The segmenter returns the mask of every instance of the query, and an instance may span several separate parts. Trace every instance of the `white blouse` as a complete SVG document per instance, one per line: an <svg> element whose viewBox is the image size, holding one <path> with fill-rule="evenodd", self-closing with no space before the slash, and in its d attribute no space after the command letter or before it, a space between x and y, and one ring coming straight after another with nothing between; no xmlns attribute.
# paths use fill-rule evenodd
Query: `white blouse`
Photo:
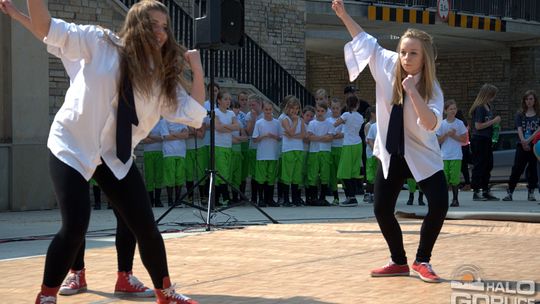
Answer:
<svg viewBox="0 0 540 304"><path fill-rule="evenodd" d="M120 45L118 38L111 32L100 27L91 25L76 25L52 18L48 35L44 39L48 51L61 59L70 78L70 86L66 93L65 100L51 125L47 146L56 157L79 172L87 181L91 178L97 166L104 161L118 179L124 178L132 165L133 157L125 165L116 157L116 121L118 98L117 80L119 76L119 56L117 48L106 39L106 35ZM164 105L158 85L156 85L151 98L146 98L137 92L134 92L136 110L139 122L138 126L132 126L132 151L139 142L146 137L162 116L167 120L199 128L207 111L179 85L177 91L178 106L175 112Z"/></svg>
<svg viewBox="0 0 540 304"><path fill-rule="evenodd" d="M376 110L378 132L375 142L373 154L381 160L384 175L387 179L390 162L390 156L385 146L389 120L392 107L391 102L392 98L395 67L398 63L398 53L381 48L375 38L365 32L361 32L348 43L344 46L345 60L349 72L350 82L354 81L368 64L371 72L376 82ZM422 125L413 107L412 100L407 96L404 105L404 140L405 150L404 157L415 180L421 181L444 169L440 148L435 133L441 125L444 99L439 83L434 83L434 97L428 101L428 106L435 115L437 120L436 127L432 130ZM417 82L420 78L419 74L414 76Z"/></svg>

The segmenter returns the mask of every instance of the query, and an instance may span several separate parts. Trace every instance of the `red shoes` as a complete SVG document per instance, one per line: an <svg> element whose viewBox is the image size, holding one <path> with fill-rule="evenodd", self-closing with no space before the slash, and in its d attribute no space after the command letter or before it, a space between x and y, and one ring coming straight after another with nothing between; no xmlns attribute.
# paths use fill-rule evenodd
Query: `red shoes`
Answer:
<svg viewBox="0 0 540 304"><path fill-rule="evenodd" d="M400 265L396 264L392 261L391 260L388 264L380 268L372 270L371 272L371 276L374 277L381 277L402 276L409 276L410 272L409 270L409 266L407 264L403 265Z"/></svg>
<svg viewBox="0 0 540 304"><path fill-rule="evenodd" d="M423 262L420 263L415 261L412 266L413 271L425 282L432 283L439 283L441 282L441 278L433 271L431 264Z"/></svg>
<svg viewBox="0 0 540 304"><path fill-rule="evenodd" d="M127 272L117 272L117 279L114 294L121 297L154 297L155 294L153 290L147 287L134 276L131 271Z"/></svg>
<svg viewBox="0 0 540 304"><path fill-rule="evenodd" d="M200 303L188 297L181 294L175 292L175 284L171 285L169 276L163 279L163 289L156 289L155 291L157 298L157 304L198 304Z"/></svg>
<svg viewBox="0 0 540 304"><path fill-rule="evenodd" d="M84 268L81 270L71 270L61 286L59 290L59 295L72 295L83 292L87 290L87 284L85 278L85 270Z"/></svg>

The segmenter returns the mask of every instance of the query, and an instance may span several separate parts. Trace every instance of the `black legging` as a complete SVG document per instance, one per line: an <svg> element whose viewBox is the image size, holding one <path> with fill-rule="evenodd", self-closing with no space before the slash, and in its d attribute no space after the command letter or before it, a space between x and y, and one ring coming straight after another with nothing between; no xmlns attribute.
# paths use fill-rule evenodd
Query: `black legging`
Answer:
<svg viewBox="0 0 540 304"><path fill-rule="evenodd" d="M404 249L402 233L400 226L394 214L396 204L398 196L406 179L412 177L410 170L404 158L400 157L392 156L390 163L388 178L384 178L382 167L378 168L374 186L374 212L381 231L389 247L391 255L392 261L401 265L407 264L407 257ZM416 261L421 262L429 262L434 245L441 229L448 209L448 193L446 181L443 170L437 172L428 178L418 182L418 185L427 198L428 206L428 212L424 219L420 233L420 240L416 256Z"/></svg>
<svg viewBox="0 0 540 304"><path fill-rule="evenodd" d="M51 154L49 162L51 177L62 218L62 226L49 245L45 265L43 284L48 287L59 287L74 261L79 250L84 244L84 239L88 227L90 214L89 183L75 170L61 161ZM119 215L136 238L139 248L141 259L149 273L155 288L162 288L162 280L168 273L164 243L155 223L153 214L143 180L134 163L124 179L118 180L106 165L103 164L97 167L93 177L102 188Z"/></svg>
<svg viewBox="0 0 540 304"><path fill-rule="evenodd" d="M120 272L127 272L132 271L134 254L136 246L136 239L116 210L113 206L113 210L117 223L116 230L115 245L117 254L118 270ZM84 240L76 256L75 261L70 269L77 270L82 270L85 266L84 258L85 246L85 242Z"/></svg>
<svg viewBox="0 0 540 304"><path fill-rule="evenodd" d="M521 143L518 143L516 149L514 163L512 167L508 185L508 190L513 193L519 180L522 174L527 166L526 178L528 183L527 187L530 191L536 188L538 183L538 179L536 171L537 159L533 151L533 146L529 151L525 151Z"/></svg>
<svg viewBox="0 0 540 304"><path fill-rule="evenodd" d="M493 167L493 160L492 139L487 137L477 136L473 136L471 139L471 149L473 161L473 166L471 180L471 186L476 193L481 189L486 192L489 191L489 183L491 175L491 171Z"/></svg>

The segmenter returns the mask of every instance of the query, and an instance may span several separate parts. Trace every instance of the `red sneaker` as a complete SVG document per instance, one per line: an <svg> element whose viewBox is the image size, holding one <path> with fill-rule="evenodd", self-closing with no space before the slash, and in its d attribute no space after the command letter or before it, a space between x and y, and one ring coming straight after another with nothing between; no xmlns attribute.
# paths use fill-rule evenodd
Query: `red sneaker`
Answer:
<svg viewBox="0 0 540 304"><path fill-rule="evenodd" d="M121 297L154 297L155 294L153 290L147 287L134 276L133 276L131 271L127 272L117 272L117 279L114 294Z"/></svg>
<svg viewBox="0 0 540 304"><path fill-rule="evenodd" d="M56 296L60 287L55 287L53 288L47 287L44 285L42 285L40 293L39 292L36 298L35 303L36 304L56 304L57 302L57 296Z"/></svg>
<svg viewBox="0 0 540 304"><path fill-rule="evenodd" d="M71 269L65 280L61 286L59 290L59 295L72 295L77 294L83 292L87 290L87 284L85 278L85 269L76 271Z"/></svg>
<svg viewBox="0 0 540 304"><path fill-rule="evenodd" d="M57 303L56 298L57 300L56 296L46 296L44 295L40 292L37 296L35 303L36 304L55 304Z"/></svg>
<svg viewBox="0 0 540 304"><path fill-rule="evenodd" d="M439 283L441 282L441 278L437 275L435 273L432 268L431 264L423 262L420 263L415 261L412 266L413 271L424 281L430 283Z"/></svg>
<svg viewBox="0 0 540 304"><path fill-rule="evenodd" d="M188 297L181 294L175 292L175 284L171 285L169 277L165 277L163 280L163 289L155 289L156 294L157 298L157 304L198 304L200 303Z"/></svg>
<svg viewBox="0 0 540 304"><path fill-rule="evenodd" d="M392 261L391 260L388 264L380 268L372 270L371 272L371 276L374 277L381 277L402 276L409 276L410 272L409 270L409 266L407 264L403 265L400 265L396 264Z"/></svg>

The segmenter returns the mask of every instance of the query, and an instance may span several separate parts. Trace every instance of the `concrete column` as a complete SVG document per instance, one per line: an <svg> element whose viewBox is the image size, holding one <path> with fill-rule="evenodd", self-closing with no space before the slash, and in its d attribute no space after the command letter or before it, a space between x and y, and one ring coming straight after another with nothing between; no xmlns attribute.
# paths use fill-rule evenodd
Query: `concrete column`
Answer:
<svg viewBox="0 0 540 304"><path fill-rule="evenodd" d="M32 34L16 22L12 22L10 30L11 37L10 46L11 60L6 63L11 65L8 84L11 92L11 130L12 135L11 158L11 210L24 210L47 209L54 206L51 184L48 172L48 151L46 147L46 143L49 127L49 88L48 55L44 44L36 39ZM13 2L20 8L26 8L26 1L18 0Z"/></svg>

